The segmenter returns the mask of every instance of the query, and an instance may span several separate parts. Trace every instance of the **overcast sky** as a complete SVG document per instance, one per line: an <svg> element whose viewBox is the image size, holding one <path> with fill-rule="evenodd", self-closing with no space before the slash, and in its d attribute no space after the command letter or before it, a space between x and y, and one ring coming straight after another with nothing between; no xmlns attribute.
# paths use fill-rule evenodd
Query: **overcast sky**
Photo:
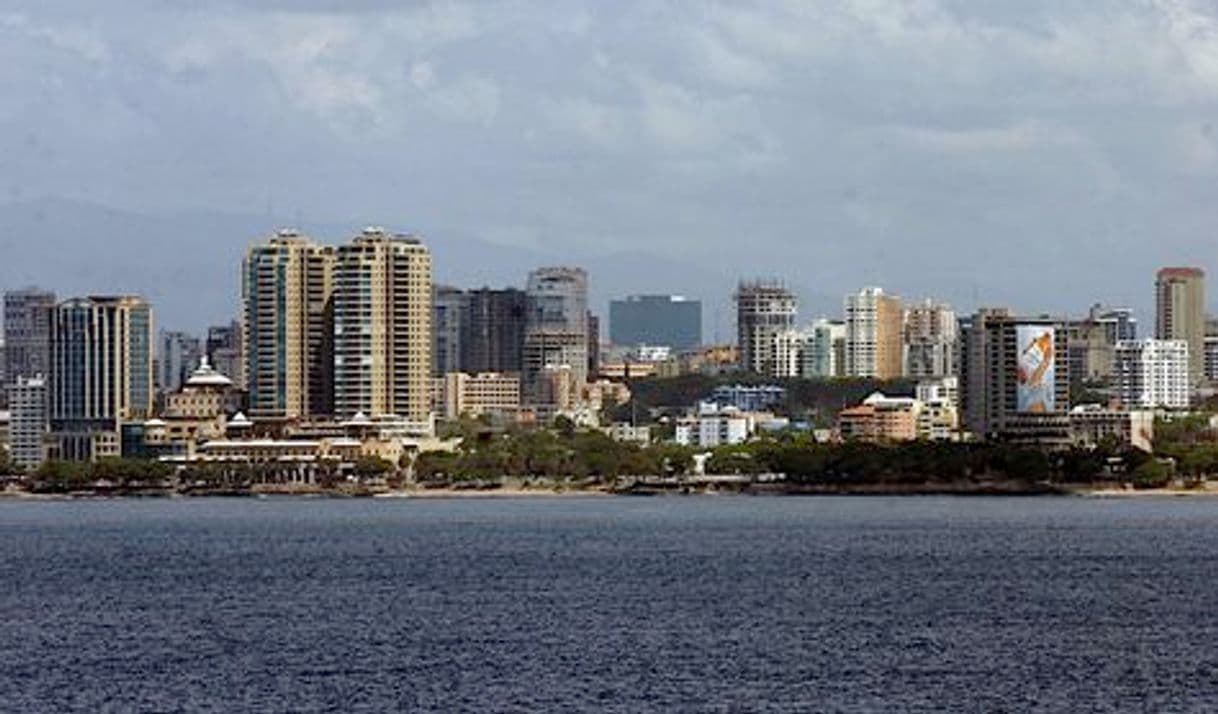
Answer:
<svg viewBox="0 0 1218 714"><path fill-rule="evenodd" d="M939 295L963 304L1013 302L1018 309L1082 312L1091 299L1146 307L1158 265L1187 262L1218 270L1218 13L1213 2L1012 0L669 2L604 1L427 3L321 0L264 2L0 0L0 196L12 201L57 195L153 213L201 209L400 224L423 231L442 225L490 241L552 252L642 251L744 276L776 275L830 295L874 283L908 296Z"/></svg>

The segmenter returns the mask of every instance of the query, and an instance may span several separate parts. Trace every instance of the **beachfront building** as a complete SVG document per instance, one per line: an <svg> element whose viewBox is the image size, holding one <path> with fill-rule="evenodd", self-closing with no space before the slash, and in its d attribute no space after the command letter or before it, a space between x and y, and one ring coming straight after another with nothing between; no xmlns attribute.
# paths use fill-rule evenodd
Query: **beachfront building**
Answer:
<svg viewBox="0 0 1218 714"><path fill-rule="evenodd" d="M675 440L679 445L707 448L739 444L748 440L762 424L773 420L773 415L765 413L747 412L728 406L722 406L713 402L703 402L699 406L695 415L678 419L675 428Z"/></svg>
<svg viewBox="0 0 1218 714"><path fill-rule="evenodd" d="M248 250L243 263L242 295L244 306L244 376L247 382L250 416L257 420L290 420L333 413L333 343L332 300L335 253L332 247L319 245L294 230L286 229ZM239 379L238 375L228 374L230 378Z"/></svg>
<svg viewBox="0 0 1218 714"><path fill-rule="evenodd" d="M334 414L344 420L360 413L375 417L393 414L423 425L430 419L432 338L432 265L430 252L418 237L390 233L380 228L367 228L349 243L337 248L334 299Z"/></svg>
<svg viewBox="0 0 1218 714"><path fill-rule="evenodd" d="M1081 405L1072 409L1069 414L1071 438L1075 446L1092 447L1106 443L1115 443L1130 446L1149 453L1153 451L1155 413L1151 410L1124 410L1110 409L1100 405Z"/></svg>
<svg viewBox="0 0 1218 714"><path fill-rule="evenodd" d="M104 457L123 455L122 430L125 425L141 423L152 415L154 396L152 310L146 301L136 296L95 296L68 300L55 307L52 320L52 372L50 382L50 458L89 461Z"/></svg>
<svg viewBox="0 0 1218 714"><path fill-rule="evenodd" d="M1068 332L1063 321L1043 316L1022 318L1003 308L986 308L963 320L961 326L959 401L964 428L979 438L1052 445L1069 445L1070 378L1068 352Z"/></svg>

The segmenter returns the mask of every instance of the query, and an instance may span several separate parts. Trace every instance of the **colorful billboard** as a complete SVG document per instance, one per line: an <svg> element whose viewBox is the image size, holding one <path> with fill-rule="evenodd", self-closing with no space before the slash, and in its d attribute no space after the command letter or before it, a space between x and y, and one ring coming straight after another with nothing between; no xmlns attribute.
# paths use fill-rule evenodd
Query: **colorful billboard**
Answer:
<svg viewBox="0 0 1218 714"><path fill-rule="evenodd" d="M1055 331L1052 326L1038 325L1016 325L1016 339L1018 347L1017 371L1017 411L1021 413L1047 413L1056 411L1055 396Z"/></svg>

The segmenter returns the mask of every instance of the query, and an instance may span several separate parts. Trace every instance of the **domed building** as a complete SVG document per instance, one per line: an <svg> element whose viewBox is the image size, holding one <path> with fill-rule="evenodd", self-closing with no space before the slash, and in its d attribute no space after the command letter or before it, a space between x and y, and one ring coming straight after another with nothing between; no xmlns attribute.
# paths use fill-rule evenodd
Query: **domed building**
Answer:
<svg viewBox="0 0 1218 714"><path fill-rule="evenodd" d="M200 443L225 437L227 429L227 414L236 410L236 400L240 398L231 379L213 369L205 356L200 365L186 381L180 391L166 396L161 418L148 420L144 425L144 444L147 452L162 456L192 456Z"/></svg>

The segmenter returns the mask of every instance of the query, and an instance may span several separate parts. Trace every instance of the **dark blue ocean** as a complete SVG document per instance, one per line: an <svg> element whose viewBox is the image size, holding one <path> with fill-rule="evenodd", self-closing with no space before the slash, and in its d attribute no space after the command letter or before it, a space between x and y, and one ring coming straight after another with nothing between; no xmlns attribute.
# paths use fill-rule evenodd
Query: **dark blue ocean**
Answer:
<svg viewBox="0 0 1218 714"><path fill-rule="evenodd" d="M673 497L506 500L151 500L0 503L0 709L5 712L690 711L1212 711L1218 708L1218 501L976 498L824 498Z"/></svg>

